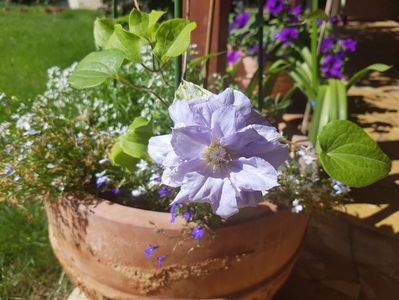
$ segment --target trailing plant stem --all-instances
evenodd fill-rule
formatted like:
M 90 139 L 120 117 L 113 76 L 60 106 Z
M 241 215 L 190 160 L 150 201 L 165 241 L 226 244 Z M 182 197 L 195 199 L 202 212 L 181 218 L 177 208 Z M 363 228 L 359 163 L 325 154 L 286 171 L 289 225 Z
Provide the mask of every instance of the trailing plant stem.
M 122 78 L 118 78 L 118 82 L 119 81 L 123 84 L 131 88 L 141 92 L 145 92 L 156 97 L 157 99 L 161 101 L 163 105 L 168 108 L 168 105 L 164 99 L 155 92 L 152 90 L 148 88 L 142 86 L 138 86 L 134 85 L 128 81 Z

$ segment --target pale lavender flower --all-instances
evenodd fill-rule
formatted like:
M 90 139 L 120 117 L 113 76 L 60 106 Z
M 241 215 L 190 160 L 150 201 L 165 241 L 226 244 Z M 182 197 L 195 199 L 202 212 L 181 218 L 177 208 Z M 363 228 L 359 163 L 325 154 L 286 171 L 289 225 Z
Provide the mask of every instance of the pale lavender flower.
M 160 256 L 157 257 L 158 267 L 161 268 L 163 267 L 163 263 L 166 258 L 166 256 L 164 255 Z
M 155 250 L 159 248 L 159 246 L 155 246 L 149 245 L 145 251 L 145 257 L 148 258 L 150 257 Z
M 195 240 L 199 240 L 202 239 L 202 238 L 204 234 L 204 228 L 201 226 L 196 226 L 192 231 L 192 235 Z
M 105 174 L 106 174 L 106 171 L 104 171 L 96 174 L 95 173 L 96 181 L 96 188 L 98 189 L 102 187 L 111 181 L 110 180 Z
M 277 178 L 277 169 L 288 157 L 288 146 L 279 142 L 280 136 L 276 128 L 271 125 L 258 113 L 252 109 L 249 99 L 242 92 L 226 89 L 222 94 L 212 95 L 207 99 L 195 99 L 188 101 L 175 101 L 169 109 L 169 113 L 174 123 L 172 134 L 154 137 L 149 140 L 149 153 L 153 160 L 164 168 L 162 179 L 163 184 L 174 187 L 182 187 L 172 203 L 188 203 L 192 202 L 209 203 L 215 213 L 223 218 L 227 218 L 238 212 L 240 207 L 249 206 L 256 206 L 263 198 L 262 194 L 278 185 Z

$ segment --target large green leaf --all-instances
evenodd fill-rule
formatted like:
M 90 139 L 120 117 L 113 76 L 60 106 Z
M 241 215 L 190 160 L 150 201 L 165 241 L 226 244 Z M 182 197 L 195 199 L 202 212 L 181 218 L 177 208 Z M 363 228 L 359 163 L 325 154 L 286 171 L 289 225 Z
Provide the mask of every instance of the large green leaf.
M 120 50 L 114 49 L 108 49 L 101 51 L 97 52 L 93 52 L 86 56 L 78 65 L 74 71 L 69 78 L 69 82 L 72 87 L 79 89 L 88 88 L 97 86 L 101 84 L 108 79 L 114 78 L 115 77 L 123 62 L 124 58 L 124 54 Z
M 133 62 L 140 62 L 141 58 L 140 52 L 141 48 L 141 44 L 140 39 L 138 36 L 123 29 L 122 25 L 116 24 L 114 32 L 109 39 L 105 47 L 107 49 L 117 49 L 121 50 L 124 54 L 125 58 Z
M 163 22 L 156 32 L 156 42 L 155 47 L 153 51 L 156 56 L 160 59 L 162 63 L 166 63 L 170 58 L 179 56 L 185 52 L 188 48 L 190 44 L 191 37 L 191 33 L 196 27 L 196 23 L 183 19 L 174 19 Z
M 390 69 L 392 67 L 384 64 L 373 64 L 361 70 L 354 75 L 348 82 L 346 86 L 347 90 L 348 90 L 355 84 L 370 72 L 373 71 L 384 72 Z
M 144 118 L 137 117 L 129 127 L 127 133 L 118 138 L 117 142 L 116 142 L 111 150 L 109 157 L 113 164 L 121 167 L 127 170 L 133 171 L 137 163 L 141 159 L 148 159 L 147 149 L 148 141 L 153 134 L 152 123 Z
M 94 23 L 94 29 L 93 33 L 94 35 L 95 45 L 100 48 L 104 48 L 108 41 L 114 31 L 115 20 L 104 18 L 97 18 Z
M 353 187 L 363 187 L 371 184 L 387 176 L 390 170 L 390 160 L 387 156 L 378 146 L 359 126 L 347 120 L 336 120 L 326 125 L 322 130 L 318 138 L 320 149 L 320 160 L 325 171 L 333 178 L 343 183 Z

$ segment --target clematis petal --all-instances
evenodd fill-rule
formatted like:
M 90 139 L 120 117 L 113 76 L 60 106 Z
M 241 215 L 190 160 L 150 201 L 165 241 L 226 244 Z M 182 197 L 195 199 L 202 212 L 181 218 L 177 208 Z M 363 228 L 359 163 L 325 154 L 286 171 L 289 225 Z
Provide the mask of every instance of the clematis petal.
M 239 207 L 254 207 L 258 205 L 263 199 L 263 197 L 262 192 L 258 191 L 252 192 L 254 191 L 242 191 L 239 193 L 239 197 L 238 195 L 237 200 Z
M 212 132 L 212 137 L 218 139 L 224 136 L 229 135 L 237 131 L 237 126 L 236 109 L 232 106 L 226 106 L 218 109 L 213 113 L 211 126 Z
M 202 169 L 202 161 L 199 159 L 195 159 L 193 160 L 188 161 L 184 162 L 181 162 L 178 166 L 171 168 L 165 168 L 165 169 L 162 175 L 162 183 L 173 187 L 177 187 L 182 185 L 184 178 L 184 176 L 188 173 L 192 172 L 199 171 Z
M 277 179 L 277 171 L 271 164 L 264 160 L 260 158 L 256 157 L 250 158 L 241 158 L 231 163 L 230 175 L 230 179 L 234 186 L 240 190 L 249 191 L 259 191 L 268 190 L 274 187 L 279 185 Z
M 171 144 L 171 141 L 172 135 L 170 134 L 166 135 L 164 135 L 152 137 L 150 138 L 148 146 L 148 152 L 150 156 L 156 163 L 161 164 L 162 164 L 169 152 L 173 151 Z
M 174 150 L 178 157 L 184 160 L 190 160 L 199 157 L 204 150 L 204 148 L 211 143 L 211 132 L 208 128 L 199 126 L 187 126 L 185 127 L 173 129 L 171 143 Z
M 189 126 L 196 125 L 195 119 L 192 111 L 189 106 L 188 101 L 177 100 L 169 108 L 169 114 L 174 123 L 174 127 L 177 128 L 185 126 Z
M 224 179 L 224 180 L 219 203 L 218 202 L 218 207 L 212 206 L 216 214 L 225 219 L 226 219 L 237 213 L 238 213 L 239 209 L 237 201 L 237 192 L 235 188 L 233 186 L 229 179 Z

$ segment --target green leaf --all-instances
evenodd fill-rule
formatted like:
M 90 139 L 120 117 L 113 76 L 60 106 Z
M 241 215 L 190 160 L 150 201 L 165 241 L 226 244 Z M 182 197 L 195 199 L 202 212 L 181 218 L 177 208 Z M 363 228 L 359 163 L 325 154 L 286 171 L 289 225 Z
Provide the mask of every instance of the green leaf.
M 93 52 L 86 56 L 78 65 L 74 71 L 69 78 L 69 82 L 71 86 L 78 89 L 89 88 L 97 86 L 101 84 L 108 79 L 114 78 L 115 77 L 123 62 L 124 56 L 122 52 L 116 49 L 110 49 L 97 52 Z
M 129 16 L 129 31 L 135 34 L 145 41 L 149 43 L 154 42 L 153 34 L 157 28 L 157 23 L 159 20 L 165 13 L 164 11 L 152 11 L 148 14 L 144 12 L 138 11 L 135 9 L 133 9 Z
M 371 184 L 387 176 L 390 170 L 390 159 L 368 135 L 358 126 L 352 122 L 345 120 L 337 120 L 330 123 L 323 128 L 318 138 L 320 147 L 320 160 L 323 167 L 329 176 L 343 183 L 353 187 L 363 187 Z
M 191 100 L 197 98 L 208 99 L 212 94 L 211 92 L 193 83 L 183 80 L 179 87 L 178 88 L 175 93 L 175 100 Z
M 206 61 L 210 59 L 218 56 L 225 53 L 225 51 L 220 51 L 222 52 L 214 52 L 207 55 L 198 57 L 191 60 L 188 65 L 189 69 L 191 69 L 191 70 L 201 65 L 206 62 Z
M 104 48 L 107 42 L 113 33 L 114 31 L 114 27 L 115 23 L 114 20 L 105 18 L 97 18 L 94 23 L 94 38 L 96 47 L 103 48 Z
M 117 24 L 114 28 L 115 28 L 114 32 L 110 38 L 109 38 L 108 42 L 105 47 L 107 49 L 117 49 L 121 50 L 124 54 L 125 58 L 133 62 L 141 62 L 141 53 L 140 55 L 141 45 L 140 39 L 138 36 L 123 29 L 122 25 Z
M 373 64 L 361 70 L 354 75 L 348 82 L 346 86 L 347 90 L 348 90 L 355 84 L 370 72 L 373 71 L 384 72 L 390 69 L 392 67 L 384 64 Z
M 191 33 L 196 27 L 196 23 L 183 19 L 174 19 L 163 22 L 155 33 L 156 43 L 153 52 L 161 61 L 162 63 L 166 63 L 170 58 L 179 56 L 185 52 L 188 48 L 190 44 L 191 37 Z
M 141 159 L 149 159 L 147 152 L 148 141 L 153 134 L 152 123 L 144 118 L 137 117 L 129 127 L 127 133 L 118 138 L 117 142 L 114 145 L 110 152 L 109 157 L 112 163 L 117 166 L 121 167 L 126 170 L 133 171 L 137 163 Z

